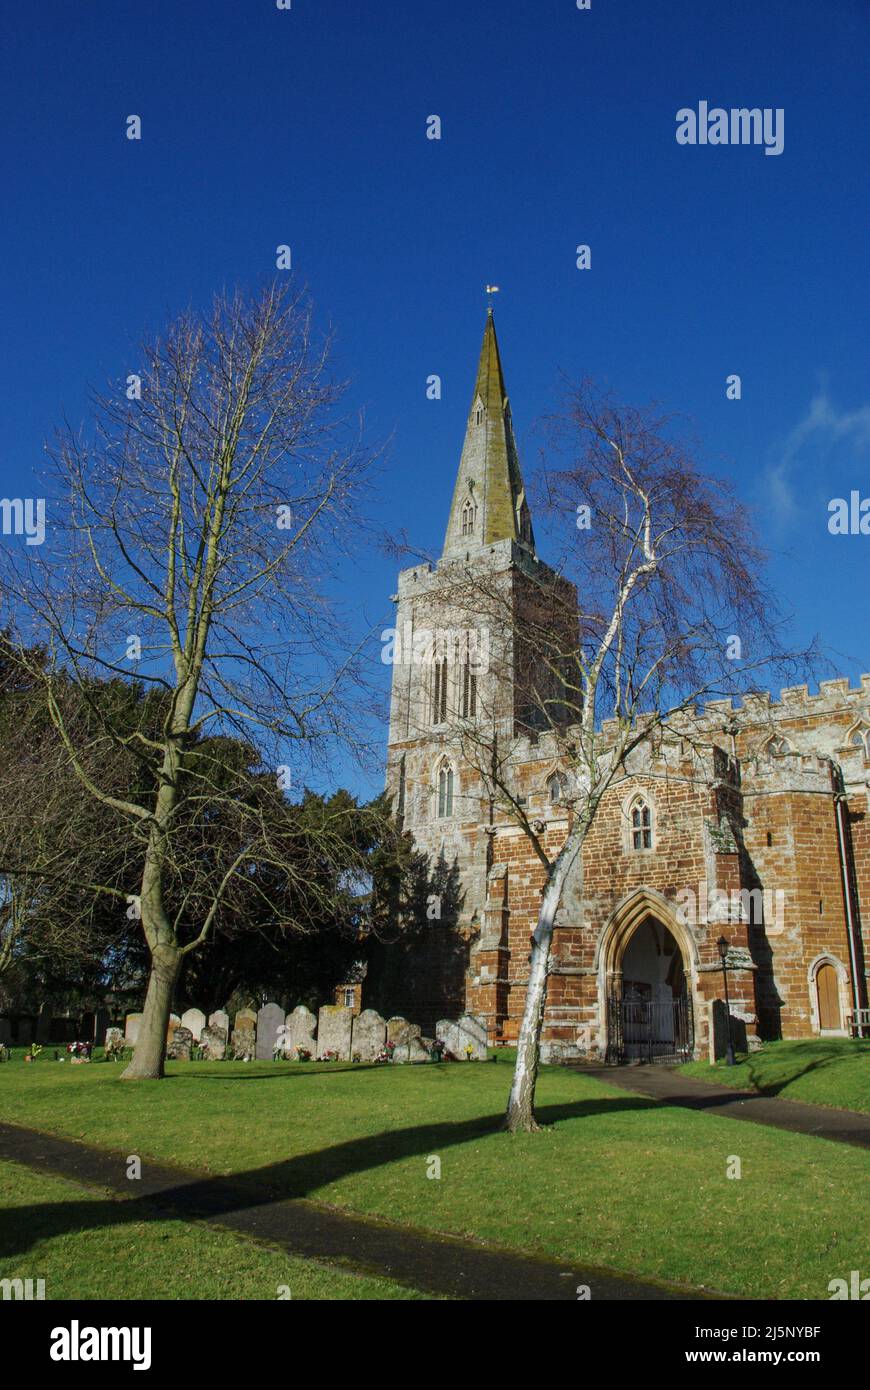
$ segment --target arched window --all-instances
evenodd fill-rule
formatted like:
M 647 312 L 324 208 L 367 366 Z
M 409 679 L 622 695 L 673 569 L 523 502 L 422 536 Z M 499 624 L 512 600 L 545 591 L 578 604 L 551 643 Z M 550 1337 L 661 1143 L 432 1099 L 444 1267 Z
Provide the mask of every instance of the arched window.
M 652 820 L 651 807 L 644 796 L 638 796 L 632 803 L 630 810 L 630 844 L 633 851 L 652 849 Z
M 484 409 L 482 403 L 478 402 L 475 413 L 475 422 L 478 426 L 483 423 L 484 415 Z
M 451 817 L 453 812 L 454 775 L 453 768 L 446 764 L 440 768 L 438 775 L 437 799 L 437 813 L 439 818 Z
M 430 714 L 432 725 L 438 725 L 447 721 L 447 657 L 435 657 L 432 668 L 431 687 L 431 705 Z
M 462 677 L 460 707 L 461 717 L 466 719 L 475 718 L 477 713 L 477 672 L 473 670 L 470 662 L 466 660 L 462 666 Z
M 768 742 L 766 746 L 766 752 L 768 756 L 780 756 L 793 752 L 791 745 L 784 737 L 774 735 Z
M 555 806 L 564 804 L 567 799 L 568 791 L 568 782 L 564 773 L 554 772 L 547 780 L 547 794 L 550 805 Z
M 467 498 L 462 508 L 461 515 L 461 533 L 463 537 L 474 534 L 476 506 L 471 498 Z
M 870 729 L 863 725 L 860 725 L 851 731 L 848 741 L 849 745 L 858 749 L 866 759 L 870 748 Z

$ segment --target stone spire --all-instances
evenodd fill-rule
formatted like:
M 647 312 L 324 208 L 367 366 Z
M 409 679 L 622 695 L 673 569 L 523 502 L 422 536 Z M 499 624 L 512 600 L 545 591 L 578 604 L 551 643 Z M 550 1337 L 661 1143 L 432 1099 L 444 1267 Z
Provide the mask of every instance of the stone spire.
M 477 375 L 445 539 L 444 558 L 459 558 L 503 540 L 513 540 L 534 554 L 534 539 L 519 463 L 491 308 L 488 312 Z

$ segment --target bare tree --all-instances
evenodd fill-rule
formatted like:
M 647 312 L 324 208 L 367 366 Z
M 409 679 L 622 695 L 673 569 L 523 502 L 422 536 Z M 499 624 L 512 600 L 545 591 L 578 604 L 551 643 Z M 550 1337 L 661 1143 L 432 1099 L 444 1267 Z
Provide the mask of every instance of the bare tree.
M 510 583 L 481 566 L 466 568 L 443 600 L 455 623 L 489 629 L 488 674 L 476 675 L 475 717 L 457 721 L 465 759 L 475 768 L 494 808 L 520 825 L 544 871 L 544 886 L 534 934 L 518 1052 L 505 1122 L 508 1130 L 535 1130 L 534 1100 L 554 924 L 569 874 L 582 898 L 583 847 L 607 791 L 627 775 L 634 750 L 669 735 L 710 744 L 710 725 L 697 712 L 698 704 L 745 690 L 761 669 L 793 669 L 783 649 L 775 605 L 762 580 L 763 558 L 749 515 L 726 484 L 704 475 L 668 420 L 655 412 L 620 408 L 586 382 L 570 393 L 564 414 L 549 424 L 553 455 L 543 472 L 537 516 L 555 522 L 565 550 L 557 570 L 530 563 Z M 515 734 L 550 738 L 565 776 L 559 799 L 569 810 L 568 834 L 556 850 L 528 809 L 515 771 Z
M 307 299 L 292 289 L 269 288 L 256 297 L 221 296 L 209 314 L 184 313 L 162 336 L 142 344 L 140 364 L 123 387 L 94 397 L 93 426 L 82 435 L 66 427 L 53 454 L 60 486 L 50 504 L 50 542 L 30 553 L 8 580 L 19 631 L 19 659 L 38 641 L 47 653 L 44 667 L 33 665 L 69 766 L 92 799 L 116 818 L 117 833 L 141 851 L 141 876 L 135 906 L 150 953 L 151 969 L 139 1040 L 124 1079 L 161 1077 L 172 994 L 183 957 L 206 939 L 215 921 L 241 891 L 268 894 L 285 859 L 280 791 L 317 749 L 352 726 L 341 698 L 355 659 L 341 632 L 334 591 L 337 560 L 361 526 L 354 507 L 370 461 L 336 407 L 342 391 L 327 373 L 328 345 L 315 344 Z M 92 704 L 93 721 L 70 721 L 60 692 L 72 680 L 87 702 L 89 678 L 106 673 L 136 678 L 162 692 L 163 714 L 157 728 L 116 720 L 102 702 Z M 244 738 L 276 779 L 276 799 L 245 795 L 244 776 L 225 762 L 226 734 Z M 119 748 L 134 756 L 141 770 L 136 787 L 118 793 L 100 776 L 100 758 Z M 207 893 L 187 858 L 192 823 L 198 824 L 207 843 L 209 820 L 222 822 L 212 850 Z

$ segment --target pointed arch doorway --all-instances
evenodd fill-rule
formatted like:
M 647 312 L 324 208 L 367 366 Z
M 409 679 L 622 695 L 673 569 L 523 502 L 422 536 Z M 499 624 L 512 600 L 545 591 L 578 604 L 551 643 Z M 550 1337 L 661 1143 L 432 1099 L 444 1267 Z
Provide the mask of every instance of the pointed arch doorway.
M 656 912 L 650 902 L 637 901 L 616 917 L 604 935 L 600 960 L 606 1019 L 607 1060 L 616 1063 L 645 1062 L 677 1062 L 689 1060 L 694 1056 L 694 1023 L 691 986 L 692 952 L 684 932 L 672 921 L 661 920 L 670 914 Z

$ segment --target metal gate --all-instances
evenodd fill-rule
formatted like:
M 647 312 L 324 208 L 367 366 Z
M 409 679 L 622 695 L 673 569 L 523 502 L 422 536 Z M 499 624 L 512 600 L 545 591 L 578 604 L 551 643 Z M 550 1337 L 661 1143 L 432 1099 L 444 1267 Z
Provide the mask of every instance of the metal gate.
M 685 993 L 665 1004 L 649 1000 L 629 1000 L 611 995 L 607 1002 L 607 1062 L 622 1063 L 635 1061 L 676 1063 L 691 1060 L 694 1048 L 693 1020 L 691 999 Z

